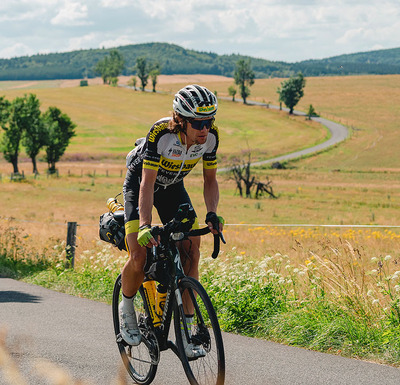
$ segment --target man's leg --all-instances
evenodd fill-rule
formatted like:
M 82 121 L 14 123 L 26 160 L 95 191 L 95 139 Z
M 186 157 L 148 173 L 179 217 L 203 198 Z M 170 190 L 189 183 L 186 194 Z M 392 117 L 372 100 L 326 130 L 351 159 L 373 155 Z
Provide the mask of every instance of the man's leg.
M 141 335 L 138 327 L 136 314 L 133 301 L 136 294 L 144 278 L 144 266 L 146 259 L 146 249 L 138 245 L 137 240 L 137 233 L 129 233 L 126 237 L 129 253 L 129 258 L 124 267 L 121 274 L 122 288 L 122 300 L 119 306 L 120 328 L 121 335 L 125 341 L 131 345 L 138 346 L 141 341 Z
M 133 297 L 136 293 L 140 287 L 143 282 L 144 278 L 144 268 L 146 261 L 146 248 L 139 245 L 137 241 L 137 233 L 136 232 L 126 235 L 126 241 L 128 246 L 129 254 L 129 258 L 122 270 L 122 291 L 125 296 L 129 297 Z

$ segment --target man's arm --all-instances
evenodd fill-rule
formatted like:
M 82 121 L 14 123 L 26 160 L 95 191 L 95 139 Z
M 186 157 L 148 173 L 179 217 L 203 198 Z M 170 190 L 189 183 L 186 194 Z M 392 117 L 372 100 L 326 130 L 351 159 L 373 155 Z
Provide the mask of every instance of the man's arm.
M 216 213 L 219 201 L 219 188 L 216 176 L 217 168 L 211 169 L 203 169 L 204 189 L 203 193 L 204 197 L 205 204 L 208 212 L 212 212 Z M 209 221 L 208 225 L 212 233 L 217 234 L 216 230 L 212 229 L 212 225 Z M 220 231 L 224 230 L 223 229 L 223 225 L 224 224 L 220 223 Z
M 154 196 L 154 187 L 157 175 L 157 171 L 151 169 L 143 168 L 142 173 L 142 179 L 140 184 L 139 199 L 139 213 L 140 215 L 139 226 L 147 225 L 151 225 L 152 217 L 152 212 Z

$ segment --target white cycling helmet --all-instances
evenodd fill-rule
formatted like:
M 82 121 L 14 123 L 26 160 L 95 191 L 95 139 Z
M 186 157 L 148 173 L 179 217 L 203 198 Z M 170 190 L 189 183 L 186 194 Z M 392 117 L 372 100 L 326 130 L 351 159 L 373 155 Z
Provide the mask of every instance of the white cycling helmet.
M 217 111 L 218 105 L 216 96 L 206 88 L 198 85 L 188 85 L 180 90 L 175 95 L 173 106 L 174 111 L 187 118 L 198 118 L 213 117 Z

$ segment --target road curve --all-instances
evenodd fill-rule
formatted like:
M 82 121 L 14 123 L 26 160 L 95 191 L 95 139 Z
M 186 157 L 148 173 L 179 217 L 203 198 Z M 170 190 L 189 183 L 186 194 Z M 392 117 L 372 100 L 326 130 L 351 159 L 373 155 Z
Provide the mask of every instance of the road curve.
M 17 362 L 28 384 L 37 385 L 50 384 L 35 374 L 33 366 L 37 359 L 47 359 L 68 371 L 74 379 L 89 380 L 94 385 L 109 385 L 114 384 L 121 362 L 113 334 L 111 307 L 105 304 L 52 291 L 36 285 L 32 285 L 6 278 L 0 278 L 0 329 L 6 329 L 6 343 L 13 359 Z M 400 384 L 400 370 L 392 367 L 330 355 L 245 337 L 224 333 L 227 369 L 225 385 L 282 385 L 286 384 L 303 385 L 374 385 L 378 384 L 395 385 Z M 162 352 L 160 365 L 153 385 L 184 385 L 188 384 L 179 361 L 172 352 Z M 7 384 L 0 368 L 0 385 Z
M 314 153 L 320 152 L 320 151 L 335 145 L 347 139 L 349 135 L 349 131 L 347 127 L 321 117 L 312 117 L 311 119 L 327 127 L 330 133 L 330 138 L 326 141 L 314 146 L 287 154 L 261 161 L 251 163 L 252 166 L 256 166 L 278 162 L 282 162 L 294 159 Z M 251 101 L 247 101 L 249 105 L 255 105 L 267 107 L 273 109 L 279 109 L 280 107 L 263 103 Z M 293 114 L 301 116 L 307 116 L 304 112 L 294 110 Z M 230 170 L 230 167 L 218 169 L 218 172 L 225 172 Z M 289 112 L 288 108 L 282 108 L 283 111 Z

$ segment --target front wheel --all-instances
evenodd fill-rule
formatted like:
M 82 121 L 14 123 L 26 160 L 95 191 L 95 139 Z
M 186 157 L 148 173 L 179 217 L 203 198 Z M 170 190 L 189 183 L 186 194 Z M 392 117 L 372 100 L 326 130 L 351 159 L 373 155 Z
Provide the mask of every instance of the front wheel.
M 195 279 L 188 277 L 184 277 L 178 285 L 182 298 L 183 303 L 180 305 L 175 305 L 174 318 L 174 322 L 177 346 L 181 356 L 181 360 L 186 374 L 189 380 L 191 385 L 220 385 L 224 384 L 225 372 L 225 359 L 223 343 L 221 332 L 216 314 L 210 299 L 202 285 Z M 183 339 L 189 337 L 191 343 L 199 346 L 206 355 L 193 358 L 188 358 L 185 353 Z M 188 325 L 182 320 L 184 315 L 194 315 L 192 324 Z
M 138 325 L 142 335 L 142 342 L 137 346 L 130 346 L 120 337 L 119 309 L 118 311 L 119 304 L 122 298 L 121 281 L 121 275 L 119 275 L 115 283 L 113 292 L 112 307 L 115 335 L 120 354 L 126 369 L 131 378 L 138 384 L 147 385 L 153 381 L 156 373 L 160 353 L 158 343 L 154 333 L 147 323 L 146 313 L 144 303 L 145 299 L 142 286 L 135 297 L 134 304 L 137 316 Z

